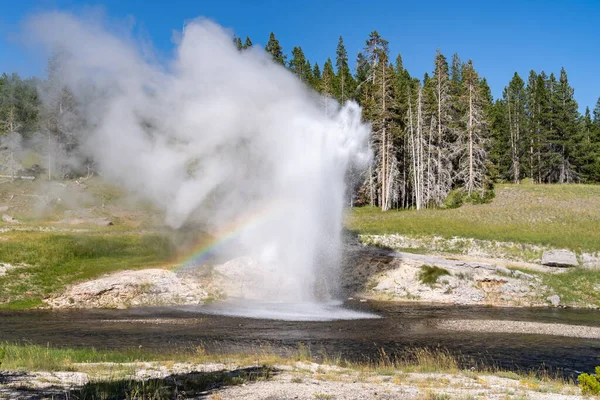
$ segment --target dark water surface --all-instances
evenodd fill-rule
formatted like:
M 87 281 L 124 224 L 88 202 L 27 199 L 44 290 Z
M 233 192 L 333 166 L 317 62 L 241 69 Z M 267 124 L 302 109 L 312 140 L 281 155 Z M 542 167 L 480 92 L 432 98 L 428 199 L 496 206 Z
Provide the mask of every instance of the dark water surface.
M 475 358 L 478 362 L 515 370 L 547 368 L 562 370 L 565 375 L 572 375 L 580 371 L 592 371 L 595 366 L 600 364 L 600 340 L 528 334 L 475 333 L 442 331 L 435 328 L 436 321 L 443 319 L 484 319 L 530 321 L 595 326 L 600 326 L 600 312 L 591 310 L 469 307 L 371 302 L 367 303 L 349 302 L 346 307 L 375 313 L 383 318 L 313 322 L 307 321 L 283 321 L 222 316 L 203 313 L 201 307 L 167 307 L 118 310 L 0 311 L 0 341 L 12 341 L 70 347 L 91 346 L 101 349 L 121 349 L 141 346 L 152 349 L 183 350 L 203 344 L 208 351 L 231 352 L 251 351 L 264 345 L 282 354 L 297 349 L 299 343 L 309 346 L 313 355 L 324 351 L 330 356 L 337 356 L 356 361 L 376 358 L 382 348 L 390 355 L 401 354 L 411 347 L 441 347 L 455 354 Z M 160 319 L 165 323 L 156 323 L 155 319 Z

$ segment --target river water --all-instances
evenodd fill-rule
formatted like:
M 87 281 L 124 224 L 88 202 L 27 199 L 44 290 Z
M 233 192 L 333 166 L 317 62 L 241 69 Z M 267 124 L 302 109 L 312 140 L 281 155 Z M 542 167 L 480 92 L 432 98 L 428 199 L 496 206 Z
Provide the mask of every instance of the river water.
M 529 334 L 453 332 L 436 329 L 438 320 L 456 319 L 530 321 L 595 326 L 600 326 L 600 312 L 594 310 L 469 307 L 377 302 L 348 302 L 345 307 L 359 311 L 374 313 L 381 318 L 325 321 L 288 321 L 227 316 L 211 314 L 211 307 L 167 307 L 120 310 L 0 311 L 0 340 L 73 347 L 90 346 L 100 349 L 119 349 L 143 346 L 152 349 L 183 350 L 202 345 L 210 352 L 242 352 L 264 347 L 283 354 L 297 349 L 299 343 L 309 347 L 314 355 L 323 353 L 355 361 L 376 359 L 383 348 L 389 356 L 401 355 L 409 349 L 425 347 L 446 349 L 464 359 L 464 366 L 469 367 L 470 359 L 476 359 L 477 363 L 491 365 L 513 370 L 528 370 L 544 368 L 562 371 L 563 375 L 572 376 L 582 371 L 592 371 L 595 366 L 600 364 L 600 340 Z

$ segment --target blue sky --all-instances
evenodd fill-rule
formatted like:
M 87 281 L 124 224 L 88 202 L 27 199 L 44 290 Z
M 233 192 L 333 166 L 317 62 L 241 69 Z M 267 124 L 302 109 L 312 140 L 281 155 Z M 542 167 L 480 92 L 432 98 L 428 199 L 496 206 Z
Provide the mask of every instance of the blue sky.
M 347 0 L 278 0 L 236 0 L 218 1 L 196 0 L 110 0 L 100 1 L 52 0 L 3 1 L 0 17 L 0 71 L 16 71 L 26 76 L 43 74 L 43 60 L 26 52 L 18 42 L 19 21 L 31 13 L 55 9 L 81 12 L 100 5 L 108 17 L 126 24 L 134 24 L 137 33 L 150 38 L 159 54 L 168 59 L 173 48 L 172 31 L 181 29 L 184 21 L 200 16 L 206 16 L 231 29 L 239 36 L 249 36 L 255 44 L 265 44 L 271 31 L 275 32 L 287 54 L 296 45 L 300 45 L 311 62 L 317 61 L 321 67 L 328 56 L 334 58 L 339 35 L 343 35 L 351 62 L 362 47 L 369 33 L 375 29 L 389 42 L 392 59 L 400 52 L 411 75 L 420 77 L 432 70 L 433 58 L 438 47 L 449 59 L 456 51 L 464 61 L 472 58 L 479 73 L 487 78 L 495 97 L 499 97 L 515 71 L 526 80 L 529 70 L 559 73 L 561 66 L 565 67 L 582 111 L 589 105 L 592 110 L 600 94 L 600 0 L 490 1 L 439 1 L 435 0 L 423 1 L 382 0 L 375 2 Z

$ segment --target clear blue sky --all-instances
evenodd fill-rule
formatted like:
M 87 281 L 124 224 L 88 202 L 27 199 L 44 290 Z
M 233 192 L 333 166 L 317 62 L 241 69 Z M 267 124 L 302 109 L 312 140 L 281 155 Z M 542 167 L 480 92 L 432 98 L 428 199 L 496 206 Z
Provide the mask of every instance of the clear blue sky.
M 79 12 L 90 6 L 102 6 L 108 17 L 135 23 L 136 29 L 150 37 L 159 53 L 168 58 L 173 46 L 171 39 L 173 30 L 181 29 L 184 21 L 200 16 L 206 16 L 231 29 L 240 37 L 249 36 L 255 44 L 265 44 L 271 31 L 275 32 L 287 54 L 296 45 L 301 45 L 310 61 L 322 65 L 328 56 L 334 58 L 339 35 L 343 35 L 352 64 L 370 32 L 375 29 L 390 42 L 390 51 L 393 58 L 400 52 L 411 75 L 421 77 L 432 68 L 433 58 L 437 47 L 450 59 L 456 51 L 463 60 L 472 59 L 479 73 L 487 78 L 495 97 L 499 97 L 515 71 L 525 80 L 530 69 L 559 73 L 561 66 L 565 67 L 582 111 L 589 105 L 592 110 L 600 94 L 600 0 L 571 0 L 517 1 L 471 0 L 425 1 L 380 0 L 376 2 L 347 0 L 232 0 L 218 1 L 196 0 L 107 0 L 103 1 L 49 0 L 2 1 L 0 17 L 0 71 L 16 71 L 25 76 L 43 73 L 42 61 L 23 51 L 16 39 L 20 21 L 29 14 L 38 11 L 59 9 Z

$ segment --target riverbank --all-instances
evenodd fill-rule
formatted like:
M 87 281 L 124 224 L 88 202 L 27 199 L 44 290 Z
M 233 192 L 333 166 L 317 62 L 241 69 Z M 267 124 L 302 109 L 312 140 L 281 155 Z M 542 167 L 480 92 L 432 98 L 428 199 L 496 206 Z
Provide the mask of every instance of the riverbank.
M 472 399 L 582 399 L 579 387 L 572 382 L 543 373 L 520 374 L 508 371 L 475 368 L 461 369 L 457 360 L 444 351 L 414 350 L 411 357 L 393 360 L 383 350 L 378 361 L 370 363 L 352 363 L 339 359 L 331 359 L 315 363 L 305 347 L 286 358 L 265 351 L 243 355 L 209 355 L 200 348 L 194 353 L 174 355 L 161 354 L 158 361 L 152 360 L 153 355 L 139 350 L 120 354 L 85 350 L 59 350 L 41 347 L 5 345 L 5 353 L 13 356 L 8 369 L 0 372 L 0 398 L 14 399 L 51 397 L 55 399 L 88 398 L 121 398 L 128 396 L 159 399 L 185 398 L 232 399 L 268 399 L 292 397 L 298 399 Z M 34 356 L 38 360 L 46 360 L 46 370 L 31 369 Z M 144 357 L 147 361 L 126 361 L 128 357 Z M 87 357 L 91 362 L 79 362 Z

